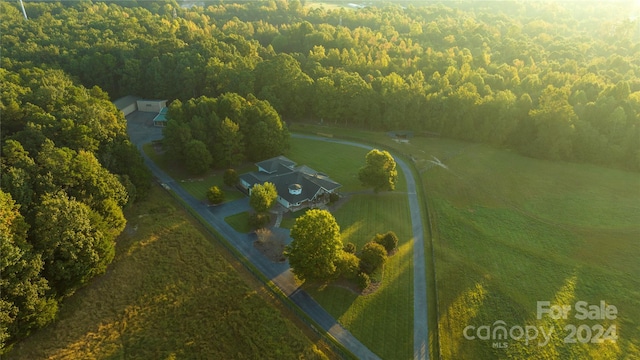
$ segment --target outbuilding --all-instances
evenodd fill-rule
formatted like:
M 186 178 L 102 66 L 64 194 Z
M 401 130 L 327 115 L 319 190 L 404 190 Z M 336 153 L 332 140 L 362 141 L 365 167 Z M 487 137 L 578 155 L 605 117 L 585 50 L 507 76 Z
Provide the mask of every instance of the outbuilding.
M 165 107 L 160 110 L 160 112 L 154 117 L 153 121 L 153 125 L 157 127 L 165 127 L 167 123 L 167 120 L 166 115 L 168 110 L 169 109 Z
M 140 97 L 129 95 L 118 99 L 113 102 L 117 109 L 119 110 L 126 116 L 136 111 L 137 111 L 137 101 L 141 99 Z
M 140 99 L 138 100 L 137 101 L 137 109 L 138 111 L 160 113 L 161 110 L 166 107 L 167 100 L 152 100 Z

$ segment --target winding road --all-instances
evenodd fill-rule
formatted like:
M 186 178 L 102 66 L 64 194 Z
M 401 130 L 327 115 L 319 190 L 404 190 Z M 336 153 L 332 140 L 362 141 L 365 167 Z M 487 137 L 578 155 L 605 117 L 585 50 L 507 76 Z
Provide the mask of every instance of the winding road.
M 225 222 L 224 218 L 250 209 L 247 198 L 231 202 L 220 206 L 210 207 L 192 196 L 177 182 L 158 167 L 142 150 L 142 145 L 162 138 L 162 129 L 152 126 L 152 119 L 155 114 L 136 112 L 127 116 L 128 132 L 131 140 L 141 151 L 145 163 L 159 182 L 163 183 L 166 189 L 172 191 L 197 213 L 245 257 L 299 307 L 326 331 L 360 359 L 380 359 L 346 329 L 345 329 L 309 295 L 297 285 L 287 262 L 279 263 L 272 262 L 262 255 L 253 245 L 255 235 L 239 233 Z M 406 175 L 414 242 L 414 255 L 413 259 L 414 273 L 414 359 L 429 359 L 428 343 L 426 285 L 424 258 L 423 226 L 414 178 L 409 166 L 399 158 L 395 160 Z M 307 135 L 291 134 L 295 137 L 339 143 L 370 149 L 372 147 L 353 142 Z M 287 229 L 273 229 L 273 231 L 282 232 L 283 237 L 291 241 Z

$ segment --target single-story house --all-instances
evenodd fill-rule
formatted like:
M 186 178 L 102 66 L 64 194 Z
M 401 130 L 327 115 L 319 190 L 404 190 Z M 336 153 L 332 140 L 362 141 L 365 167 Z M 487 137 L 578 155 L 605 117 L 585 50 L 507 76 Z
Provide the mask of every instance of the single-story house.
M 335 192 L 341 185 L 328 177 L 327 175 L 316 171 L 308 166 L 296 166 L 295 162 L 283 156 L 273 158 L 256 163 L 258 170 L 240 175 L 240 185 L 250 193 L 252 187 L 256 184 L 262 184 L 266 182 L 270 182 L 274 184 L 278 193 L 277 202 L 288 210 L 296 210 L 307 207 L 310 207 L 325 200 L 327 195 Z

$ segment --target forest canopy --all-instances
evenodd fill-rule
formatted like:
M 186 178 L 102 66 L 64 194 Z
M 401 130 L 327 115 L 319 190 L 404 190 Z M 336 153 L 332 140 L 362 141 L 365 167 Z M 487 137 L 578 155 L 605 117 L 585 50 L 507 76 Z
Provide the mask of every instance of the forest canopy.
M 308 2 L 280 1 L 203 2 L 204 6 L 181 7 L 175 2 L 117 2 L 25 3 L 29 21 L 24 19 L 16 3 L 2 2 L 3 67 L 10 69 L 24 62 L 66 70 L 88 88 L 98 85 L 113 98 L 130 94 L 184 101 L 202 96 L 213 98 L 229 92 L 268 101 L 286 121 L 318 121 L 377 130 L 402 129 L 513 148 L 530 156 L 640 169 L 640 19 L 628 16 L 638 11 L 631 2 L 583 2 L 580 7 L 570 2 L 481 2 L 408 4 L 376 2 L 362 9 L 302 6 Z

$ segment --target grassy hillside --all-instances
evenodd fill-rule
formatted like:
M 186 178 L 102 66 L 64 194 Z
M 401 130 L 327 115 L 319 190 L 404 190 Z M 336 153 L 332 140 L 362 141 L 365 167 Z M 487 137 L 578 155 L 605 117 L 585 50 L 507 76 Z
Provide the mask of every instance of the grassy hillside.
M 108 359 L 117 358 L 140 359 L 244 359 L 271 358 L 275 359 L 324 358 L 323 354 L 287 316 L 288 312 L 243 268 L 231 258 L 224 258 L 225 249 L 210 238 L 164 190 L 154 187 L 148 199 L 127 210 L 128 227 L 118 241 L 116 258 L 106 273 L 67 300 L 57 322 L 17 344 L 6 359 Z
M 638 174 L 586 165 L 542 161 L 522 157 L 506 151 L 473 145 L 445 161 L 448 168 L 434 167 L 425 172 L 426 188 L 432 202 L 432 208 L 438 236 L 435 241 L 440 309 L 441 349 L 446 358 L 458 358 L 481 354 L 483 358 L 512 357 L 609 359 L 640 356 L 640 291 L 640 181 Z M 553 327 L 557 335 L 547 346 L 525 345 L 523 341 L 510 340 L 507 349 L 494 349 L 491 342 L 479 340 L 470 341 L 461 336 L 465 325 L 490 325 L 498 320 L 506 321 L 507 327 L 528 325 Z M 574 305 L 578 300 L 598 305 L 601 299 L 617 307 L 619 314 L 616 320 L 575 320 L 575 308 L 566 320 L 553 321 L 536 319 L 536 301 L 549 301 L 553 304 Z M 590 327 L 616 325 L 619 338 L 618 342 L 564 344 L 569 332 L 564 326 L 584 324 Z

